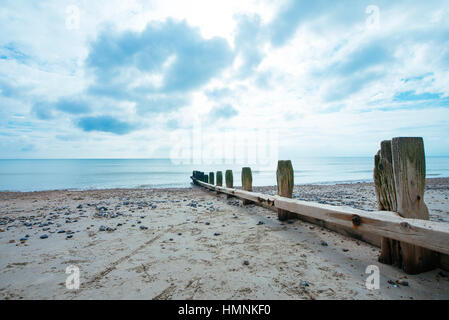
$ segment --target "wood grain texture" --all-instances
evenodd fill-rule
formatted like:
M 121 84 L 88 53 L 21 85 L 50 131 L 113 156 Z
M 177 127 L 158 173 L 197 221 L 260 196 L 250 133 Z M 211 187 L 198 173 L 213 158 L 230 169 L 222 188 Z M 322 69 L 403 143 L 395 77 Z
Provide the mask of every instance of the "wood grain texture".
M 403 217 L 424 220 L 429 220 L 429 213 L 424 201 L 425 179 L 426 174 L 424 144 L 422 138 L 418 137 L 400 137 L 392 139 L 392 149 L 393 169 L 397 202 L 397 212 Z M 401 243 L 402 263 L 402 267 L 405 272 L 411 274 L 415 274 L 431 270 L 435 268 L 438 257 L 435 253 L 430 250 L 408 243 Z
M 375 156 L 374 171 L 373 175 L 376 195 L 378 206 L 378 210 L 383 211 L 388 211 L 397 212 L 397 203 L 395 186 L 393 170 L 391 140 L 381 141 L 381 148 Z M 393 265 L 402 268 L 402 257 L 401 253 L 400 242 L 388 238 L 382 237 L 381 242 L 381 252 L 378 261 L 385 264 Z

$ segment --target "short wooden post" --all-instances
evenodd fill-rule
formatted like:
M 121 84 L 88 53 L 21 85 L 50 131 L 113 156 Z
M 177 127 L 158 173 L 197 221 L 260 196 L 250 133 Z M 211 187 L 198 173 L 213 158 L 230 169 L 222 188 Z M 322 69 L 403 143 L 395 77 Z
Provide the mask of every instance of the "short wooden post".
M 279 160 L 278 162 L 276 175 L 277 177 L 277 190 L 279 195 L 283 197 L 292 198 L 293 189 L 294 181 L 293 174 L 293 169 L 292 164 L 290 160 Z M 296 215 L 285 210 L 278 209 L 278 217 L 280 221 L 284 221 L 290 218 L 294 218 Z
M 242 186 L 243 190 L 250 191 L 252 192 L 252 175 L 251 168 L 249 167 L 243 167 L 242 170 L 241 176 L 242 182 Z M 243 205 L 247 205 L 252 203 L 252 201 L 244 199 L 243 201 Z
M 195 179 L 197 179 L 197 171 L 194 170 L 192 173 L 192 177 Z M 193 180 L 193 184 L 196 184 L 196 180 Z
M 205 183 L 209 183 L 208 175 L 206 175 L 208 174 L 204 175 L 204 181 Z
M 225 175 L 225 179 L 226 187 L 229 188 L 233 188 L 233 174 L 232 170 L 226 170 Z M 227 195 L 227 199 L 232 198 L 232 196 L 231 195 Z
M 378 206 L 378 210 L 397 212 L 397 205 L 395 185 L 393 171 L 391 140 L 381 141 L 381 148 L 375 156 L 374 167 L 374 179 L 375 189 Z M 400 242 L 389 238 L 381 237 L 381 252 L 378 261 L 385 264 L 393 265 L 400 268 L 402 267 L 402 258 L 400 248 Z
M 213 185 L 214 185 L 214 172 L 209 172 L 209 183 Z
M 222 186 L 222 179 L 223 181 L 222 171 L 217 171 L 216 176 L 216 185 L 218 186 Z
M 424 145 L 422 138 L 392 138 L 392 151 L 393 169 L 396 193 L 397 205 L 397 211 L 402 217 L 425 220 L 429 220 L 429 216 L 428 209 L 424 201 L 425 178 L 426 174 Z M 402 267 L 405 272 L 411 274 L 415 274 L 431 270 L 435 268 L 437 256 L 433 251 L 407 243 L 401 242 Z

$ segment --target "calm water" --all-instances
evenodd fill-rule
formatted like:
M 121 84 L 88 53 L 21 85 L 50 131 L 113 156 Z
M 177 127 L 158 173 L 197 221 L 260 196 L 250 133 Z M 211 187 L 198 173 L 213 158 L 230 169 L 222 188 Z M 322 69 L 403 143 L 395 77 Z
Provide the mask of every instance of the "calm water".
M 189 187 L 191 170 L 211 171 L 233 169 L 235 186 L 240 186 L 240 170 L 243 165 L 176 165 L 167 159 L 134 159 L 130 160 L 122 159 L 108 159 L 104 160 L 96 159 L 87 159 L 83 160 L 0 160 L 0 191 L 31 191 L 65 189 L 73 189 L 77 190 L 107 188 L 140 188 Z M 292 160 L 295 173 L 295 184 L 315 183 L 326 184 L 342 182 L 372 181 L 373 157 L 329 157 L 327 158 L 305 158 Z M 427 177 L 449 177 L 449 157 L 428 157 L 426 161 L 427 167 Z M 275 168 L 267 169 L 258 169 L 253 166 L 253 185 L 257 186 L 272 185 L 276 184 Z

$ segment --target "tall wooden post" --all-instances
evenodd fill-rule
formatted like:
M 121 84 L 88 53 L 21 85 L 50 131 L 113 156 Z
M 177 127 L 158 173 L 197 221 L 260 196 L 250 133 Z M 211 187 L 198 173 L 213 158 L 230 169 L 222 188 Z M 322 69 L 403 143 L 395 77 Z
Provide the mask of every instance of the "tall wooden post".
M 243 190 L 250 191 L 252 192 L 252 175 L 251 168 L 249 167 L 243 167 L 241 172 L 242 186 Z M 244 199 L 243 201 L 243 205 L 247 205 L 252 203 L 252 201 Z
M 403 217 L 416 219 L 429 220 L 429 216 L 428 209 L 424 201 L 425 178 L 426 174 L 424 145 L 422 138 L 392 138 L 392 149 L 393 169 L 395 184 L 397 203 L 397 212 Z M 403 242 L 401 242 L 401 248 L 403 269 L 406 273 L 415 274 L 427 271 L 434 269 L 437 257 L 435 253 L 430 250 Z
M 290 160 L 280 160 L 278 161 L 276 177 L 277 175 L 277 191 L 279 195 L 283 197 L 292 198 L 293 186 L 294 185 L 293 170 L 292 164 Z M 294 218 L 296 215 L 285 210 L 278 209 L 278 217 L 280 221 L 284 221 L 290 218 Z
M 216 176 L 216 181 L 217 179 L 216 184 L 218 186 L 222 186 L 223 177 L 222 175 L 222 171 L 217 171 Z
M 226 170 L 225 175 L 225 179 L 226 187 L 229 188 L 233 188 L 233 175 L 232 170 Z M 231 195 L 227 195 L 227 199 L 232 198 L 232 196 Z
M 213 185 L 214 185 L 214 174 L 213 172 L 209 172 L 209 183 Z
M 385 141 L 381 142 L 381 148 L 375 157 L 374 180 L 377 200 L 379 210 L 386 210 L 396 212 L 402 217 L 416 219 L 429 220 L 428 209 L 424 202 L 425 176 L 425 156 L 423 138 L 392 138 L 392 141 Z M 391 264 L 401 268 L 408 274 L 415 274 L 435 269 L 437 254 L 430 250 L 403 242 L 386 238 L 382 238 L 379 261 L 386 264 Z
M 208 180 L 209 177 L 206 173 L 204 177 L 204 182 L 207 183 L 209 183 L 209 178 Z
M 393 171 L 391 140 L 381 141 L 381 148 L 375 156 L 374 179 L 375 189 L 378 206 L 378 210 L 397 212 L 397 205 L 395 185 Z M 402 258 L 400 250 L 400 242 L 389 238 L 381 237 L 381 253 L 379 257 L 379 262 L 395 266 L 401 268 L 402 266 Z

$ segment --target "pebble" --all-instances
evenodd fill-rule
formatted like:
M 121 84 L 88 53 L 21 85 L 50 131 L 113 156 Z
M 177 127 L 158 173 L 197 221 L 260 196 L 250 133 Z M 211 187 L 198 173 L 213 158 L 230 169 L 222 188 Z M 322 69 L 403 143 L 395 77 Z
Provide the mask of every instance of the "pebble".
M 179 236 L 183 235 L 181 234 L 183 233 L 178 233 Z
M 324 241 L 322 241 L 321 244 L 323 246 L 328 246 L 328 243 Z
M 209 222 L 205 222 L 205 225 L 210 225 L 210 223 Z
M 102 225 L 102 226 L 99 227 L 99 231 L 106 231 L 107 227 Z
M 44 234 L 40 236 L 40 239 L 47 239 L 48 237 L 48 235 L 46 234 Z
M 399 279 L 400 280 L 396 280 L 396 283 L 400 285 L 407 286 L 409 285 L 408 281 L 403 280 Z
M 218 236 L 222 234 L 217 232 L 213 234 L 215 235 L 213 236 Z
M 438 274 L 438 276 L 443 277 L 449 277 L 449 273 L 445 271 L 440 271 Z
M 260 221 L 256 224 L 259 225 L 263 225 L 265 223 L 262 221 Z
M 398 285 L 392 280 L 388 280 L 387 282 L 393 286 L 393 287 L 398 288 Z
M 243 265 L 247 265 L 248 266 L 249 265 L 249 261 L 248 260 L 244 260 L 243 263 Z
M 302 280 L 300 284 L 302 287 L 308 287 L 309 285 L 307 281 Z
M 69 234 L 71 235 L 67 235 L 66 238 L 67 239 L 69 239 L 73 237 L 73 235 Z
M 139 228 L 142 230 L 145 230 L 149 228 L 143 225 L 142 224 Z

